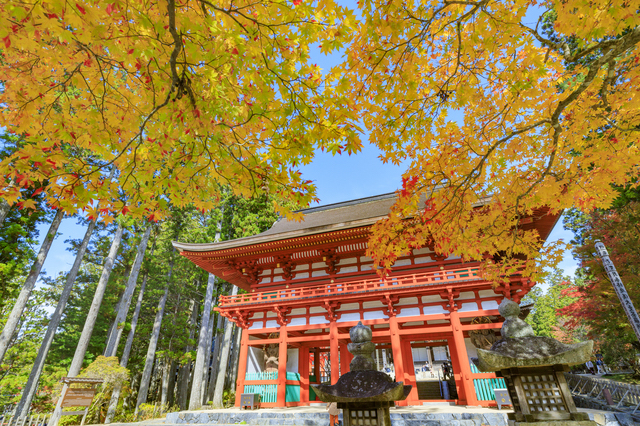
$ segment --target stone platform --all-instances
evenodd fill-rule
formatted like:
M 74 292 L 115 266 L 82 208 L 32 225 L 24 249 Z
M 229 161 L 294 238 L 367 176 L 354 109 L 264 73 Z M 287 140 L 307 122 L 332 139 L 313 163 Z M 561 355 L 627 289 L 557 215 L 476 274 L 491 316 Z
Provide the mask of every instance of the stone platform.
M 170 413 L 163 419 L 148 420 L 137 424 L 141 426 L 184 426 L 188 425 L 225 426 L 236 426 L 240 424 L 251 426 L 329 426 L 329 415 L 324 407 L 313 406 L 279 409 L 241 410 L 237 408 L 216 410 L 189 411 Z M 507 426 L 507 413 L 512 410 L 500 410 L 487 408 L 440 405 L 416 406 L 391 409 L 391 419 L 393 426 Z M 583 409 L 578 411 L 588 412 L 591 420 L 595 421 L 599 426 L 629 426 L 636 425 L 628 414 Z M 125 426 L 125 424 L 115 424 L 111 426 Z

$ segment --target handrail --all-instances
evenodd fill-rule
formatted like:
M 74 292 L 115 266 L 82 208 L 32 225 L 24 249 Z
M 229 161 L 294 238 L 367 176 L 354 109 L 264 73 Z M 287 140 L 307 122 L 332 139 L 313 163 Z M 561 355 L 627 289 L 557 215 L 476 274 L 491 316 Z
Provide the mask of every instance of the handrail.
M 297 299 L 322 296 L 343 295 L 380 290 L 388 290 L 420 286 L 431 286 L 463 281 L 480 280 L 479 267 L 437 271 L 381 278 L 364 279 L 353 281 L 331 283 L 306 287 L 301 287 L 244 294 L 232 296 L 219 296 L 219 308 L 231 305 L 278 302 L 282 302 Z
M 582 376 L 570 373 L 565 373 L 565 377 L 568 385 L 572 393 L 576 395 L 589 397 L 601 400 L 602 403 L 606 405 L 606 399 L 604 395 L 604 389 L 608 390 L 612 401 L 615 405 L 610 407 L 615 411 L 624 412 L 628 413 L 636 420 L 640 420 L 640 386 L 600 378 L 594 377 Z

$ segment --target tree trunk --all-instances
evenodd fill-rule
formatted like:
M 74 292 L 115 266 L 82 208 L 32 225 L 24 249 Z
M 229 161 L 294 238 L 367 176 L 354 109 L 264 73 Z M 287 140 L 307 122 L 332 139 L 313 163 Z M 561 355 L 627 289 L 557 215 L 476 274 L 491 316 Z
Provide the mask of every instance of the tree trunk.
M 116 328 L 117 324 L 115 320 L 115 316 L 116 317 L 124 298 L 124 291 L 119 297 L 118 301 L 115 306 L 113 311 L 114 315 L 114 319 L 111 323 L 111 324 L 107 333 L 107 337 L 105 341 L 105 348 L 103 354 L 103 356 L 107 356 L 106 353 L 106 349 L 110 339 Z
M 209 273 L 207 285 L 204 308 L 202 317 L 197 351 L 193 374 L 193 380 L 190 397 L 189 410 L 196 410 L 200 408 L 202 404 L 203 370 L 205 372 L 205 361 L 206 357 L 205 352 L 211 352 L 211 340 L 209 331 L 210 327 L 210 317 L 212 307 L 213 289 L 215 285 L 215 276 Z
M 191 361 L 180 367 L 178 382 L 178 405 L 182 411 L 187 408 L 188 386 L 191 367 Z M 189 341 L 194 339 L 198 310 L 198 304 L 193 301 L 191 303 L 191 314 L 189 322 L 190 326 Z M 190 352 L 193 348 L 187 344 L 185 352 Z
M 226 372 L 224 367 L 228 365 L 229 353 L 233 328 L 234 324 L 230 321 L 227 321 L 226 323 L 222 347 L 220 351 L 220 359 L 219 363 L 220 367 L 217 376 L 213 399 L 213 408 L 223 408 L 223 390 L 225 382 Z M 234 285 L 233 287 L 232 294 L 234 297 L 237 293 L 238 287 Z
M 235 343 L 238 329 L 234 323 L 232 327 L 231 341 L 228 361 L 227 364 L 225 381 L 224 390 L 230 389 L 231 377 L 233 373 L 233 361 L 235 357 L 236 347 Z
M 105 261 L 100 279 L 97 286 L 91 306 L 89 311 L 70 367 L 67 376 L 74 377 L 78 375 L 82 367 L 84 359 L 104 295 L 110 275 L 121 241 L 123 232 L 123 226 L 119 224 L 112 242 L 109 253 Z M 64 384 L 62 390 L 62 395 L 58 400 L 56 407 L 49 421 L 49 426 L 56 426 L 61 416 L 62 409 L 61 405 L 63 398 L 67 391 L 68 385 Z
M 233 391 L 235 390 L 236 386 L 237 377 L 238 371 L 240 348 L 242 333 L 242 329 L 236 326 L 236 331 L 234 345 L 234 350 L 230 365 L 231 369 L 231 373 L 229 383 L 229 388 Z
M 220 363 L 220 348 L 222 345 L 227 319 L 218 313 L 216 323 L 216 328 L 214 350 L 212 357 L 211 369 L 208 384 L 206 399 L 207 402 L 212 401 Z
M 167 280 L 167 284 L 165 288 L 164 293 L 159 302 L 158 309 L 155 319 L 152 333 L 146 357 L 144 370 L 142 376 L 135 409 L 134 415 L 137 416 L 140 404 L 146 403 L 149 386 L 155 353 L 159 337 L 162 319 L 170 285 L 174 262 L 175 249 L 171 256 L 170 265 Z
M 0 198 L 0 227 L 1 227 L 3 223 L 11 208 L 7 201 L 2 198 Z
M 148 272 L 145 272 L 132 319 L 130 331 L 128 336 L 120 363 L 123 368 L 127 366 L 132 346 L 139 315 L 148 277 Z M 116 386 L 113 391 L 104 424 L 110 424 L 115 414 L 119 400 L 120 394 L 123 386 Z M 133 382 L 131 386 L 133 387 Z
M 168 409 L 174 406 L 175 397 L 176 375 L 176 371 L 178 368 L 178 364 L 176 360 L 172 360 L 170 366 L 170 370 L 168 388 L 167 405 Z
M 82 242 L 80 246 L 73 265 L 67 276 L 66 281 L 54 312 L 49 322 L 45 336 L 39 350 L 27 382 L 23 389 L 21 399 L 16 408 L 16 415 L 14 418 L 17 424 L 24 423 L 29 412 L 33 398 L 36 392 L 38 386 L 38 382 L 44 366 L 46 358 L 59 324 L 72 290 L 74 283 L 92 234 L 96 224 L 96 220 L 92 220 L 89 224 Z
M 214 336 L 215 316 L 212 310 L 211 311 L 208 328 L 207 336 L 206 341 L 206 345 L 205 358 L 202 371 L 202 379 L 201 392 L 200 397 L 201 405 L 206 403 L 205 396 L 206 396 L 208 381 L 209 374 L 211 362 L 212 348 L 212 340 Z
M 55 238 L 58 228 L 62 220 L 64 215 L 62 210 L 58 210 L 52 222 L 34 263 L 19 295 L 8 318 L 0 337 L 0 365 L 8 349 L 11 341 L 16 331 L 16 327 L 25 308 L 28 300 L 37 280 L 52 243 Z
M 115 328 L 111 334 L 105 350 L 105 356 L 109 357 L 116 356 L 118 345 L 122 334 L 123 328 L 121 325 L 126 319 L 130 304 L 136 285 L 140 269 L 141 268 L 151 232 L 151 226 L 149 225 L 146 230 L 138 247 L 138 249 L 120 305 L 117 315 L 114 321 Z
M 161 401 L 160 403 L 163 410 L 166 407 L 168 398 L 169 386 L 169 378 L 171 370 L 172 362 L 169 358 L 164 358 L 164 367 L 162 383 Z

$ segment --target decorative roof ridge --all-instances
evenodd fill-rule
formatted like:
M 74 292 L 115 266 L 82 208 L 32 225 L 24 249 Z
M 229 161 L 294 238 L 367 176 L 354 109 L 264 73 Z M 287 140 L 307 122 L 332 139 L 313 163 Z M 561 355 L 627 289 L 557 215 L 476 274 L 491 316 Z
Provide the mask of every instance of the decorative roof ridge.
M 395 198 L 398 194 L 395 192 L 391 192 L 383 194 L 356 199 L 339 202 L 307 208 L 296 211 L 298 213 L 305 213 L 305 214 L 334 209 L 360 204 L 377 201 L 390 198 Z

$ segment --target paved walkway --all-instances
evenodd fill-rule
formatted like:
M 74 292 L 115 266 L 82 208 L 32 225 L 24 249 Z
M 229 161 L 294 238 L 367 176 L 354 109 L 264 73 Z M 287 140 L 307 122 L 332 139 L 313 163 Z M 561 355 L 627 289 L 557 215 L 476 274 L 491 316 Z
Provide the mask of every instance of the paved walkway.
M 501 414 L 509 413 L 513 410 L 505 409 L 499 410 L 495 408 L 454 406 L 439 404 L 431 404 L 427 405 L 391 408 L 392 423 L 408 426 L 424 425 L 426 418 L 431 418 L 437 421 L 429 421 L 428 424 L 452 425 L 479 424 L 471 420 L 460 420 L 452 421 L 453 419 L 464 418 L 466 414 L 476 417 L 480 415 L 487 419 L 496 419 L 501 421 L 481 423 L 487 425 L 506 426 L 506 415 L 503 419 Z M 263 420 L 271 418 L 273 421 L 255 423 L 250 420 L 246 425 L 296 425 L 297 423 L 279 421 L 275 418 L 286 418 L 302 416 L 309 418 L 314 415 L 326 416 L 326 410 L 323 404 L 319 406 L 291 407 L 287 408 L 270 408 L 251 411 L 234 408 L 211 410 L 200 410 L 190 413 L 229 415 L 251 415 L 257 418 L 264 416 Z M 596 420 L 597 425 L 627 426 L 635 423 L 621 422 L 616 422 L 615 413 L 580 408 L 579 411 L 589 413 L 591 419 Z M 110 426 L 171 426 L 165 422 L 166 418 L 157 418 L 134 423 L 120 424 L 115 423 Z M 413 421 L 397 421 L 398 416 L 417 419 Z M 197 421 L 188 421 L 187 425 L 204 424 Z M 327 421 L 311 422 L 320 426 L 324 426 Z M 301 424 L 309 425 L 308 420 Z M 216 424 L 219 422 L 212 422 L 208 424 Z M 184 422 L 179 426 L 185 426 Z M 451 420 L 444 420 L 450 417 Z M 233 422 L 237 424 L 241 422 Z

